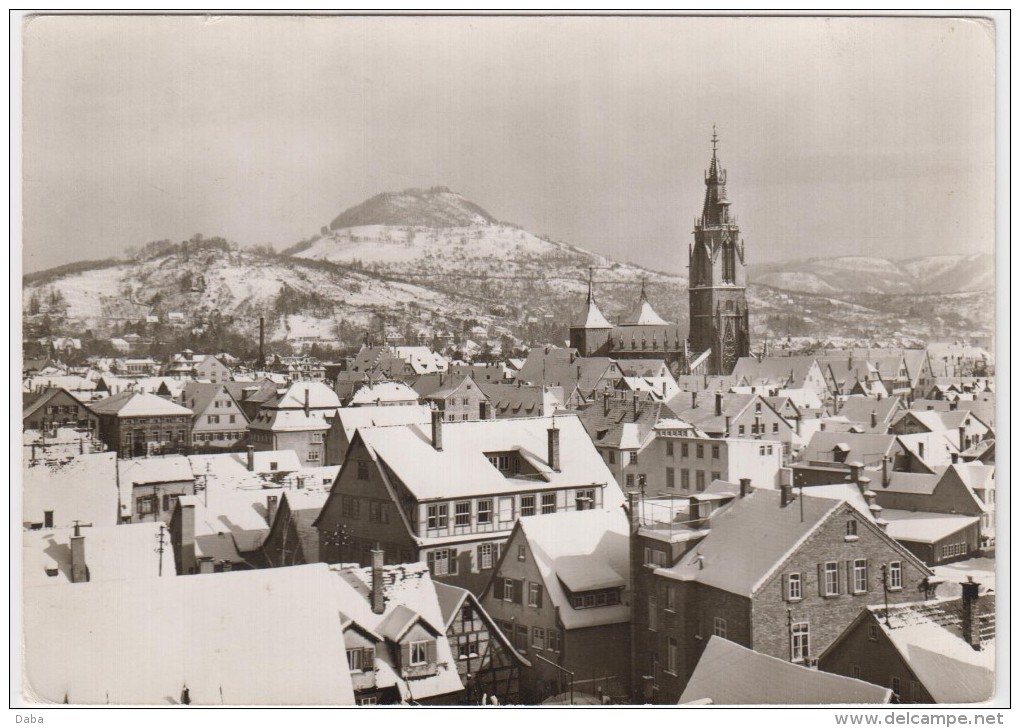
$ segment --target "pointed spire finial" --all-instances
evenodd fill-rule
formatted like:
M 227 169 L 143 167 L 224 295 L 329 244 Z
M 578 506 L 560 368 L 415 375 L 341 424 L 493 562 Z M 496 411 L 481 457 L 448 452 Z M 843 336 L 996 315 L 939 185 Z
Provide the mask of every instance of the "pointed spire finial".
M 646 288 L 647 276 L 643 275 L 641 278 L 641 284 L 640 301 L 645 302 L 648 300 L 646 292 Z
M 717 149 L 717 144 L 718 138 L 715 124 L 713 124 L 712 144 L 713 150 L 713 156 L 715 156 Z
M 589 303 L 593 301 L 593 284 L 594 266 L 589 266 L 588 287 L 588 293 L 587 298 Z

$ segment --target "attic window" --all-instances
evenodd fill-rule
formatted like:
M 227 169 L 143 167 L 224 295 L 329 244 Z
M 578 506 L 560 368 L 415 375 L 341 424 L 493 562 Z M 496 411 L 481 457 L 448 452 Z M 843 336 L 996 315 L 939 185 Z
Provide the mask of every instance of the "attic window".
M 270 471 L 277 471 L 278 469 L 278 462 L 274 461 L 270 461 Z

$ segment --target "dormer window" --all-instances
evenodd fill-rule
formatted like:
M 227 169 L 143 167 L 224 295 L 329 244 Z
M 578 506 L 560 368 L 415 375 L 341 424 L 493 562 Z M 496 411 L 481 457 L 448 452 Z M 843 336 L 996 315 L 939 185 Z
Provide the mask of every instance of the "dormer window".
M 417 641 L 410 643 L 410 655 L 409 666 L 417 666 L 426 664 L 428 661 L 428 641 Z

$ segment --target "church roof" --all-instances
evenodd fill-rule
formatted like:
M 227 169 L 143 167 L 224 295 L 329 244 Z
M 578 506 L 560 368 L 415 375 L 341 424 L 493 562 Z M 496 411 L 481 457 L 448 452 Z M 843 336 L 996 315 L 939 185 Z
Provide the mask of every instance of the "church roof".
M 669 323 L 660 317 L 652 308 L 647 298 L 644 280 L 642 282 L 642 287 L 639 301 L 636 308 L 622 321 L 623 325 L 650 325 L 654 326 L 669 325 Z

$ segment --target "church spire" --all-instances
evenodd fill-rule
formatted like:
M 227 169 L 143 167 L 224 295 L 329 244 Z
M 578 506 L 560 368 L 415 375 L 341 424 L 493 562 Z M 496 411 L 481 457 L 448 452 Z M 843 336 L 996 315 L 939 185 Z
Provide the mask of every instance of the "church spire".
M 589 267 L 588 290 L 586 300 L 586 307 L 583 326 L 585 329 L 612 328 L 612 326 L 604 316 L 598 307 L 595 300 L 594 293 L 593 272 L 595 267 Z
M 718 158 L 718 136 L 715 125 L 713 125 L 712 141 L 712 156 L 709 169 L 705 173 L 706 194 L 701 218 L 698 223 L 702 226 L 714 226 L 726 224 L 730 222 L 728 210 L 729 203 L 726 192 L 726 172 Z

